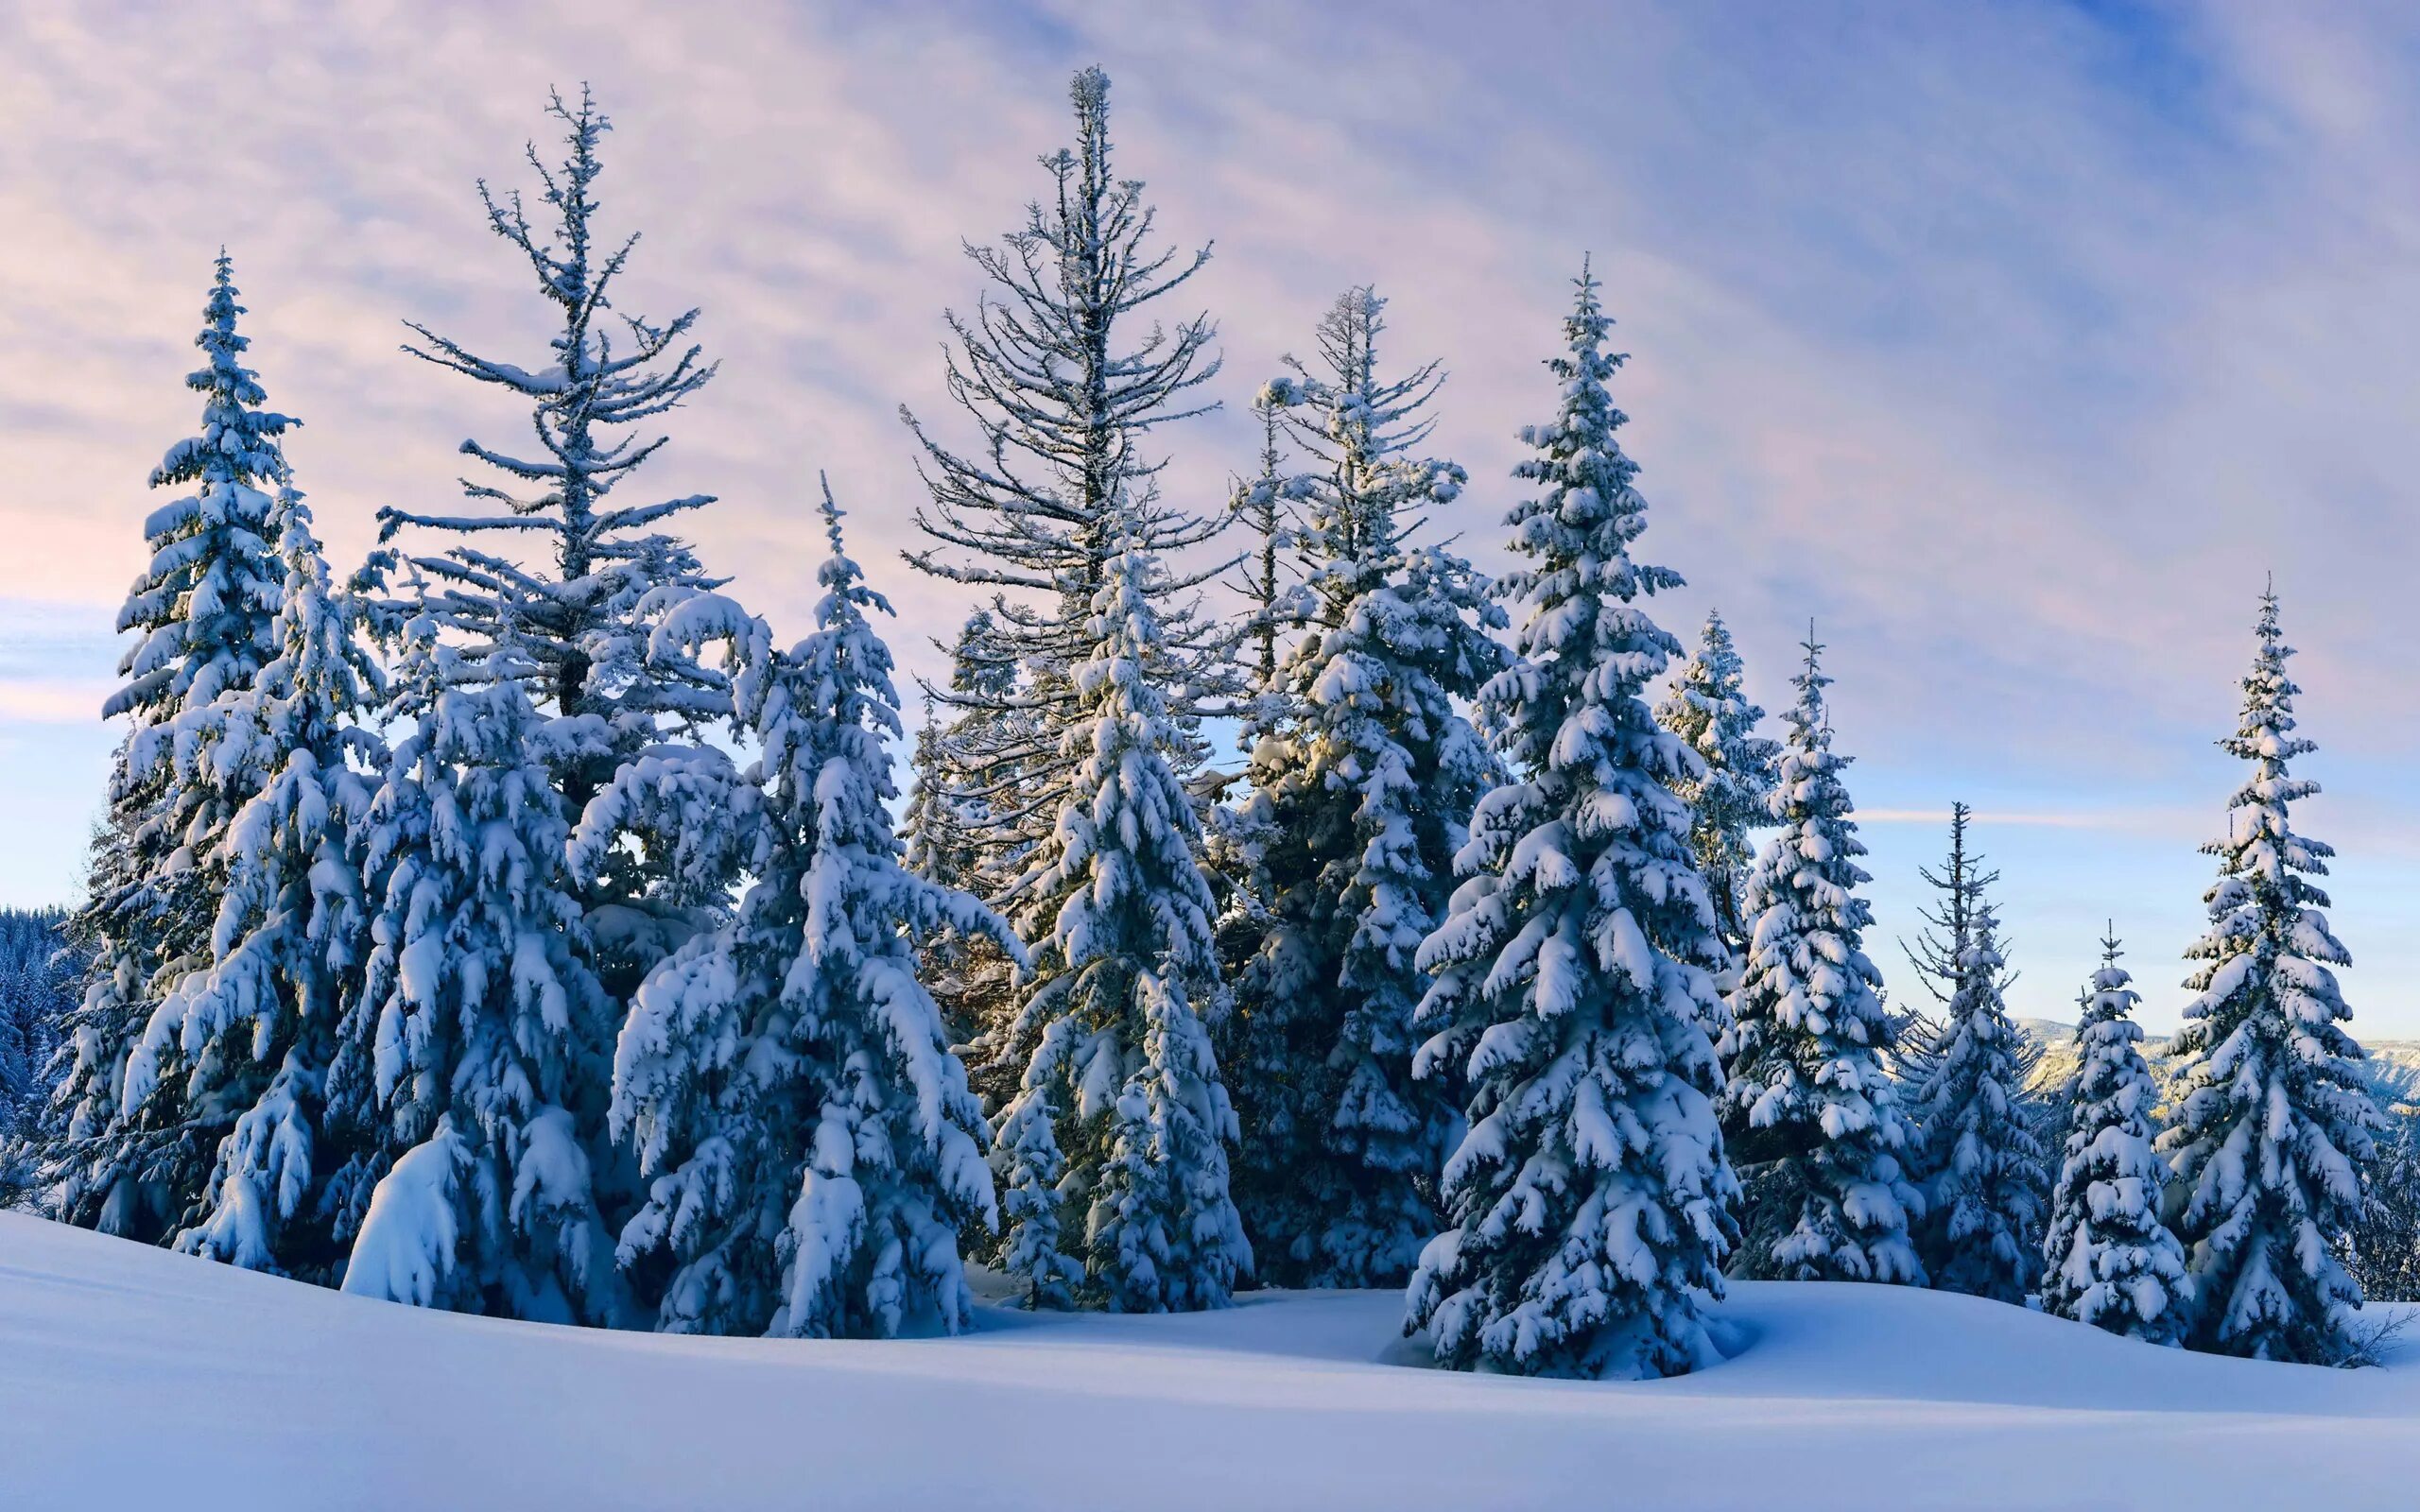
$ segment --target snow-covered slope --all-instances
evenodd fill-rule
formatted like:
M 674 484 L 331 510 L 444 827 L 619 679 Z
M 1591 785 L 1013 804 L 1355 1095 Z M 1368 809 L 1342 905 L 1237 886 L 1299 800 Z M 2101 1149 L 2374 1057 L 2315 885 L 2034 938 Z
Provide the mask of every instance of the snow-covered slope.
M 1544 1383 L 1426 1370 L 1396 1335 L 1400 1298 L 1380 1293 L 1256 1295 L 1227 1314 L 1166 1317 L 1039 1317 L 985 1310 L 975 1336 L 879 1345 L 691 1339 L 604 1333 L 440 1314 L 341 1296 L 14 1216 L 0 1215 L 0 1505 L 15 1508 L 1353 1508 L 1857 1507 L 2409 1506 L 2420 1476 L 2420 1349 L 2394 1369 L 2342 1372 L 2184 1356 L 1974 1298 L 1861 1286 L 1746 1285 L 1719 1312 L 1734 1358 L 1694 1377 L 1642 1386 Z

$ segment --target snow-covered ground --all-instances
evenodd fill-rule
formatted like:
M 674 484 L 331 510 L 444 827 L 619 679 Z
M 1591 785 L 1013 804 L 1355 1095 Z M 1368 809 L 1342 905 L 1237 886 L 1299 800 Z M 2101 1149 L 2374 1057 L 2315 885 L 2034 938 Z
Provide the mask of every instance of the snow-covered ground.
M 2219 1360 L 2133 1345 L 2056 1320 L 1963 1297 L 1860 1286 L 1741 1285 L 1720 1314 L 1732 1359 L 1693 1378 L 1642 1385 L 1543 1383 L 1438 1372 L 1397 1338 L 1400 1298 L 1388 1293 L 1253 1295 L 1226 1314 L 1169 1317 L 1029 1316 L 987 1308 L 971 1337 L 877 1344 L 686 1339 L 598 1332 L 440 1314 L 341 1296 L 15 1216 L 0 1215 L 0 1504 L 11 1508 L 1578 1508 L 2223 1507 L 2408 1508 L 2420 1491 L 2420 1347 L 2405 1342 L 2396 1367 L 2349 1372 Z

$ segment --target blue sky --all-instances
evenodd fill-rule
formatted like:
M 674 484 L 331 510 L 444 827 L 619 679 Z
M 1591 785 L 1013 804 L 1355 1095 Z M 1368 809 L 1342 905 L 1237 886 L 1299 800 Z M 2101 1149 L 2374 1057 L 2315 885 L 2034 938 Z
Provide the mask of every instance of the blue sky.
M 1064 76 L 1096 60 L 1112 72 L 1124 170 L 1148 180 L 1171 236 L 1218 242 L 1198 295 L 1221 324 L 1228 411 L 1167 433 L 1171 485 L 1214 499 L 1253 446 L 1241 404 L 1342 285 L 1373 280 L 1389 298 L 1393 356 L 1449 367 L 1435 445 L 1471 469 L 1462 539 L 1483 561 L 1495 557 L 1515 431 L 1553 403 L 1541 369 L 1582 252 L 1593 252 L 1631 360 L 1618 390 L 1654 516 L 1641 552 L 1690 578 L 1657 612 L 1685 637 L 1716 603 L 1738 630 L 1756 693 L 1773 708 L 1809 615 L 1831 648 L 1839 731 L 1874 851 L 1876 956 L 1891 972 L 1950 799 L 1976 803 L 2016 947 L 2019 1012 L 2063 1013 L 2114 916 L 2157 1025 L 2171 1023 L 2233 765 L 2211 743 L 2231 727 L 2260 583 L 2276 574 L 2325 796 L 2304 806 L 2305 828 L 2342 850 L 2336 924 L 2358 959 L 2346 988 L 2368 1033 L 2420 1036 L 2420 806 L 2402 779 L 2420 734 L 2411 419 L 2420 408 L 2420 26 L 2392 7 L 1959 5 L 684 6 L 329 8 L 11 8 L 0 25 L 0 902 L 65 898 L 100 787 L 112 607 L 140 562 L 145 472 L 194 419 L 181 385 L 212 252 L 233 251 L 272 401 L 307 422 L 291 449 L 337 557 L 358 556 L 378 505 L 442 505 L 464 435 L 510 436 L 517 418 L 395 350 L 406 317 L 513 353 L 543 339 L 522 272 L 480 227 L 472 180 L 512 181 L 546 85 L 591 79 L 617 123 L 604 190 L 612 221 L 646 232 L 630 301 L 661 314 L 697 303 L 723 377 L 674 423 L 661 486 L 721 493 L 700 544 L 780 627 L 811 602 L 813 472 L 829 468 L 916 669 L 961 603 L 897 561 L 916 485 L 896 404 L 940 412 L 940 312 L 977 290 L 958 244 L 1007 230 L 1063 131 Z

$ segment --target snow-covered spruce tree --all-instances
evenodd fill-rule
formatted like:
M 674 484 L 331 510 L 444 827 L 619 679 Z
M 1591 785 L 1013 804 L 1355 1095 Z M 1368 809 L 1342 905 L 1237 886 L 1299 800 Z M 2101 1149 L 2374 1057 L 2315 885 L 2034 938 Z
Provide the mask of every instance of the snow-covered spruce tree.
M 1680 737 L 1699 756 L 1703 775 L 1679 778 L 1676 791 L 1691 808 L 1690 849 L 1712 900 L 1719 932 L 1735 956 L 1746 949 L 1747 928 L 1739 895 L 1754 857 L 1752 832 L 1772 825 L 1771 800 L 1779 744 L 1754 732 L 1765 713 L 1744 696 L 1744 666 L 1720 610 L 1708 613 L 1697 651 L 1673 679 L 1670 694 L 1654 711 L 1658 723 Z
M 2158 1088 L 2138 1047 L 2143 1033 L 2131 1015 L 2140 996 L 2132 990 L 2114 932 L 2103 942 L 2104 958 L 2083 997 L 2078 1036 L 2082 1063 L 2075 1079 L 2073 1113 L 2053 1194 L 2040 1289 L 2044 1311 L 2127 1336 L 2173 1346 L 2188 1307 L 2183 1250 L 2159 1215 L 2169 1170 L 2153 1148 Z
M 1179 555 L 1219 532 L 1225 517 L 1187 513 L 1159 499 L 1150 432 L 1212 408 L 1194 395 L 1218 370 L 1212 322 L 1198 315 L 1166 327 L 1148 321 L 1209 259 L 1207 247 L 1187 256 L 1154 246 L 1154 215 L 1140 182 L 1113 175 L 1107 75 L 1087 67 L 1071 81 L 1078 146 L 1041 158 L 1051 190 L 998 245 L 967 248 L 988 284 L 972 317 L 947 316 L 955 345 L 944 370 L 947 395 L 975 423 L 978 445 L 953 451 L 902 406 L 921 451 L 920 469 L 931 498 L 916 521 L 932 544 L 908 558 L 918 568 L 993 595 L 985 663 L 1010 676 L 946 691 L 941 701 L 959 714 L 985 714 L 986 741 L 961 743 L 967 791 L 991 804 L 989 844 L 1011 854 L 1029 850 L 1049 835 L 1081 759 L 1066 733 L 1093 720 L 1092 703 L 1074 686 L 1074 669 L 1092 654 L 1095 596 L 1110 583 L 1129 537 L 1162 566 L 1144 580 L 1159 627 L 1152 674 L 1174 700 L 1175 730 L 1184 733 L 1202 698 L 1227 691 L 1228 633 L 1198 618 L 1192 592 L 1226 569 L 1224 560 L 1189 574 L 1174 570 Z M 1186 771 L 1201 754 L 1189 735 L 1167 752 Z M 997 869 L 1004 885 L 1023 870 L 1006 864 Z
M 549 775 L 594 756 L 606 743 L 598 720 L 541 716 L 527 695 L 538 663 L 507 620 L 476 658 L 439 635 L 442 613 L 431 611 L 406 623 L 390 715 L 406 723 L 361 830 L 372 915 L 363 989 L 339 1026 L 329 1078 L 330 1117 L 372 1131 L 375 1177 L 341 1283 L 348 1293 L 545 1321 L 620 1322 L 626 1315 L 610 1236 L 594 1197 L 595 1129 L 603 1130 L 614 1012 L 588 964 L 583 918 L 564 865 L 569 828 Z
M 666 1331 L 885 1337 L 915 1325 L 958 1331 L 972 1305 L 957 1246 L 961 1228 L 997 1222 L 983 1119 L 916 968 L 916 941 L 944 927 L 1022 955 L 1007 926 L 969 896 L 906 870 L 886 804 L 894 794 L 886 738 L 900 732 L 889 652 L 866 616 L 890 610 L 842 551 L 838 512 L 826 490 L 823 507 L 832 541 L 813 635 L 778 652 L 765 625 L 719 594 L 689 598 L 656 633 L 666 650 L 684 659 L 722 641 L 735 664 L 736 735 L 763 752 L 744 772 L 712 750 L 690 754 L 685 775 L 653 769 L 681 752 L 634 763 L 591 808 L 573 852 L 591 866 L 625 833 L 667 817 L 652 811 L 666 792 L 723 784 L 725 838 L 751 882 L 731 922 L 662 963 L 642 985 L 616 1050 L 614 1131 L 636 1146 L 648 1197 L 621 1236 L 620 1259 L 638 1275 L 662 1275 L 657 1325 Z
M 2361 1214 L 2362 1178 L 2381 1120 L 2357 1066 L 2364 1052 L 2341 1025 L 2350 1015 L 2331 970 L 2350 960 L 2326 925 L 2327 896 L 2309 878 L 2325 874 L 2331 848 L 2292 832 L 2290 804 L 2319 791 L 2316 782 L 2290 775 L 2290 760 L 2317 748 L 2296 730 L 2277 600 L 2273 590 L 2261 597 L 2255 663 L 2244 680 L 2240 725 L 2221 746 L 2253 768 L 2230 800 L 2230 834 L 2203 848 L 2221 859 L 2221 878 L 2204 896 L 2212 927 L 2187 953 L 2202 964 L 2185 985 L 2198 994 L 2172 1048 L 2183 1066 L 2174 1121 L 2158 1142 L 2174 1169 L 2165 1214 L 2186 1247 L 2196 1314 L 2186 1342 L 2193 1349 L 2258 1358 L 2332 1364 L 2348 1357 L 2350 1316 L 2362 1296 L 2338 1257 L 2337 1244 Z
M 126 1072 L 125 1106 L 137 1108 L 158 1089 L 164 1065 L 188 1067 L 182 1091 L 186 1118 L 233 1118 L 210 1177 L 175 1241 L 180 1248 L 248 1266 L 331 1282 L 341 1270 L 344 1242 L 322 1187 L 342 1161 L 320 1115 L 336 1025 L 357 989 L 370 939 L 360 862 L 350 833 L 366 816 L 384 747 L 360 720 L 383 697 L 384 679 L 360 640 L 356 605 L 334 589 L 305 503 L 289 479 L 280 487 L 268 524 L 285 572 L 271 659 L 248 689 L 224 693 L 205 711 L 193 711 L 194 736 L 178 759 L 179 782 L 213 789 L 242 804 L 206 861 L 222 885 L 206 969 L 189 972 L 155 1009 Z
M 1854 889 L 1870 878 L 1854 858 L 1864 853 L 1840 772 L 1849 760 L 1833 752 L 1817 644 L 1810 631 L 1772 801 L 1781 831 L 1762 851 L 1742 893 L 1751 936 L 1740 981 L 1731 997 L 1732 1022 L 1717 1046 L 1729 1076 L 1720 1100 L 1726 1148 L 1748 1191 L 1746 1234 L 1733 1273 L 1750 1278 L 1925 1283 L 1910 1229 L 1924 1201 L 1901 1164 L 1917 1144 L 1884 1066 L 1890 1022 L 1877 996 L 1880 977 L 1861 947 L 1871 910 Z
M 704 667 L 648 658 L 650 629 L 679 598 L 720 586 L 665 524 L 714 502 L 708 494 L 619 504 L 614 496 L 666 442 L 632 432 L 691 398 L 717 371 L 690 339 L 697 309 L 659 325 L 615 307 L 610 296 L 639 238 L 601 242 L 596 189 L 608 121 L 584 88 L 576 107 L 551 95 L 547 111 L 564 129 L 564 160 L 550 168 L 528 147 L 544 209 L 534 225 L 519 193 L 479 192 L 491 229 L 527 260 L 556 325 L 545 359 L 528 367 L 486 357 L 417 323 L 406 352 L 527 403 L 538 452 L 527 457 L 466 439 L 460 450 L 503 475 L 501 485 L 465 479 L 464 494 L 494 512 L 447 516 L 382 509 L 383 535 L 417 526 L 458 542 L 412 562 L 437 588 L 407 611 L 430 614 L 476 659 L 508 637 L 515 644 L 530 699 L 541 712 L 597 721 L 604 737 L 556 744 L 550 779 L 573 818 L 624 763 L 670 735 L 728 718 L 729 690 Z M 732 878 L 704 894 L 682 894 L 665 885 L 668 866 L 656 856 L 625 853 L 581 891 L 607 985 L 620 996 L 694 924 L 689 910 L 713 908 Z
M 1034 956 L 1002 1049 L 1023 1059 L 1021 1086 L 995 1122 L 994 1166 L 1002 1175 L 1009 1229 L 1001 1263 L 1034 1306 L 1066 1306 L 1080 1296 L 1127 1313 L 1222 1307 L 1253 1260 L 1230 1193 L 1227 1148 L 1238 1132 L 1204 1020 L 1223 1008 L 1212 932 L 1213 896 L 1197 860 L 1201 829 L 1170 760 L 1180 739 L 1152 669 L 1158 660 L 1152 554 L 1132 537 L 1089 621 L 1095 647 L 1071 679 L 1090 716 L 1064 731 L 1074 780 L 1055 825 L 1011 896 Z
M 1738 1190 L 1724 1154 L 1713 1100 L 1722 1084 L 1709 1031 L 1722 1014 L 1710 973 L 1728 960 L 1690 850 L 1690 812 L 1667 785 L 1696 781 L 1700 763 L 1651 717 L 1645 692 L 1681 648 L 1634 601 L 1682 581 L 1676 573 L 1631 560 L 1647 512 L 1615 433 L 1624 420 L 1604 387 L 1621 359 L 1602 351 L 1611 324 L 1584 270 L 1565 330 L 1569 352 L 1549 361 L 1563 394 L 1556 421 L 1522 432 L 1533 454 L 1514 470 L 1542 491 L 1512 511 L 1512 551 L 1529 562 L 1502 583 L 1526 611 L 1514 665 L 1491 679 L 1480 697 L 1520 779 L 1493 789 L 1478 804 L 1450 915 L 1421 947 L 1419 965 L 1437 974 L 1420 1008 L 1420 1074 L 1468 1076 L 1470 1128 L 1443 1168 L 1448 1228 L 1426 1246 L 1409 1290 L 1407 1332 L 1427 1327 L 1443 1363 L 1534 1374 L 1641 1378 L 1674 1375 L 1713 1360 L 1700 1298 L 1721 1297 Z
M 196 739 L 219 697 L 246 693 L 273 651 L 281 573 L 272 540 L 270 490 L 285 469 L 278 438 L 299 422 L 272 411 L 246 354 L 231 260 L 221 251 L 197 342 L 207 361 L 185 380 L 204 400 L 199 432 L 173 445 L 149 478 L 152 488 L 188 489 L 145 522 L 152 558 L 122 606 L 116 627 L 137 637 L 118 662 L 123 684 L 104 704 L 104 717 L 128 716 L 129 731 L 113 761 L 107 815 L 72 933 L 91 954 L 89 988 L 69 1029 L 71 1058 L 45 1127 L 40 1180 L 53 1214 L 68 1222 L 146 1240 L 172 1234 L 208 1190 L 213 1155 L 232 1111 L 186 1109 L 182 1059 L 159 1063 L 137 1097 L 128 1099 L 127 1064 L 155 1008 L 184 974 L 206 966 L 222 878 L 213 858 L 245 791 L 240 785 L 185 782 Z
M 1305 627 L 1279 675 L 1280 706 L 1252 750 L 1244 824 L 1255 829 L 1270 914 L 1259 951 L 1241 976 L 1246 1130 L 1239 1187 L 1265 1280 L 1278 1285 L 1379 1286 L 1406 1279 L 1441 1220 L 1434 1177 L 1460 1134 L 1461 1091 L 1452 1071 L 1415 1082 L 1413 1015 L 1429 981 L 1414 960 L 1420 943 L 1443 919 L 1472 806 L 1497 774 L 1491 753 L 1456 708 L 1505 663 L 1503 648 L 1485 632 L 1506 622 L 1484 578 L 1455 554 L 1409 541 L 1429 512 L 1453 501 L 1465 479 L 1458 465 L 1415 455 L 1441 376 L 1433 362 L 1392 382 L 1378 378 L 1374 351 L 1384 301 L 1367 287 L 1346 291 L 1320 322 L 1318 369 L 1300 364 L 1268 390 L 1316 465 L 1299 483 Z
M 1929 1072 L 1911 1095 L 1910 1111 L 1919 1129 L 1918 1173 L 1926 1194 L 1926 1214 L 1915 1229 L 1919 1255 L 1934 1287 L 2021 1305 L 2038 1277 L 2048 1174 L 2045 1153 L 2030 1125 L 2024 1091 L 2023 1038 L 2007 1012 L 2002 991 L 2005 971 L 1992 905 L 1977 895 L 1967 915 L 1966 941 L 1958 967 L 1958 986 L 1931 1050 Z

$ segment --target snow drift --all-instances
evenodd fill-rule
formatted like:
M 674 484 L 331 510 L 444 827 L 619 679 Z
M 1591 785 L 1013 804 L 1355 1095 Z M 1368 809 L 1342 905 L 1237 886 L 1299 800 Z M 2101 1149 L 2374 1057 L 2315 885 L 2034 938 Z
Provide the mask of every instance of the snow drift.
M 11 1507 L 354 1508 L 1316 1508 L 1782 1507 L 2304 1506 L 2341 1509 L 2410 1505 L 2420 1442 L 2420 1349 L 2407 1344 L 2389 1369 L 2348 1372 L 2184 1355 L 1969 1297 L 1847 1284 L 1744 1284 L 1712 1314 L 1730 1359 L 1695 1376 L 1641 1385 L 1555 1383 L 1442 1372 L 1397 1336 L 1401 1297 L 1384 1293 L 1252 1294 L 1227 1313 L 1149 1317 L 1028 1315 L 985 1307 L 967 1337 L 870 1343 L 712 1339 L 595 1332 L 430 1313 L 337 1294 L 23 1217 L 0 1215 L 0 1503 Z

